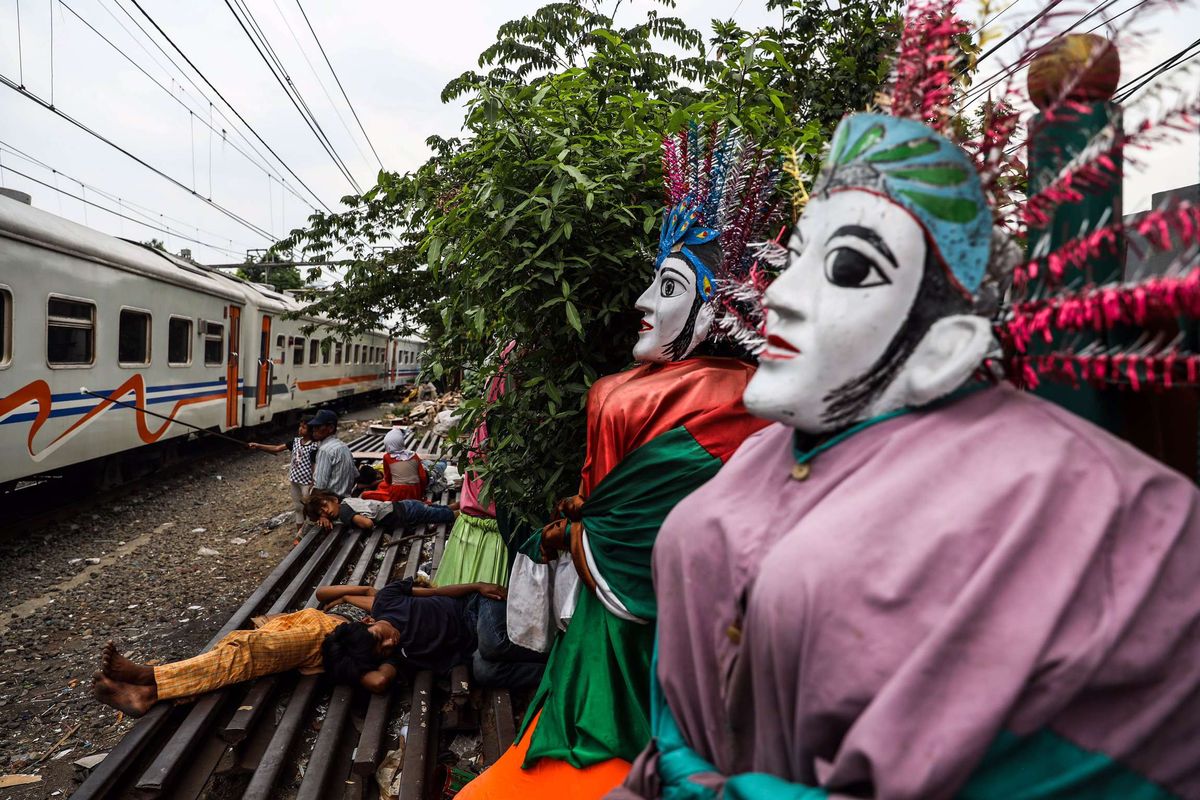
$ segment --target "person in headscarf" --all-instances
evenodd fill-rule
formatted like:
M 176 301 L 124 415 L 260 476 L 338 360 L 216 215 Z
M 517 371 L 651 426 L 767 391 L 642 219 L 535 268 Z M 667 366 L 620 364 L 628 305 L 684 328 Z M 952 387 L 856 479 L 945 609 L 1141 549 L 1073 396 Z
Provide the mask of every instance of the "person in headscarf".
M 668 200 L 653 278 L 635 305 L 643 316 L 632 369 L 596 380 L 587 395 L 587 450 L 577 495 L 558 504 L 563 516 L 526 541 L 518 558 L 557 560 L 558 552 L 569 553 L 581 586 L 570 624 L 552 645 L 545 674 L 532 700 L 515 745 L 460 793 L 461 800 L 598 798 L 620 783 L 650 734 L 647 702 L 656 613 L 650 577 L 650 555 L 661 521 L 675 503 L 709 479 L 749 434 L 766 424 L 749 416 L 739 397 L 756 369 L 746 352 L 728 343 L 722 325 L 725 283 L 748 272 L 752 260 L 746 246 L 749 234 L 763 232 L 772 215 L 777 162 L 732 131 L 692 126 L 664 142 Z M 721 356 L 714 341 L 728 348 Z
M 363 492 L 361 497 L 370 500 L 395 501 L 410 499 L 422 499 L 429 478 L 422 462 L 417 453 L 407 448 L 408 432 L 400 427 L 394 427 L 384 438 L 384 450 L 382 481 L 375 489 Z
M 995 349 L 987 280 L 1012 267 L 1011 249 L 992 230 L 991 209 L 971 153 L 917 120 L 860 112 L 842 120 L 805 212 L 793 232 L 786 269 L 766 292 L 768 346 L 744 396 L 749 411 L 775 423 L 750 437 L 715 478 L 677 504 L 662 526 L 653 558 L 659 623 L 652 705 L 653 738 L 614 799 L 729 800 L 864 798 L 883 800 L 1200 797 L 1200 491 L 1186 479 L 1090 423 L 1040 398 L 979 378 Z M 920 2 L 909 24 L 958 35 L 953 15 Z M 938 48 L 912 46 L 917 57 L 953 70 Z M 951 82 L 934 76 L 919 85 L 938 88 Z M 916 115 L 929 120 L 931 103 L 920 103 Z M 905 43 L 923 38 L 906 29 Z

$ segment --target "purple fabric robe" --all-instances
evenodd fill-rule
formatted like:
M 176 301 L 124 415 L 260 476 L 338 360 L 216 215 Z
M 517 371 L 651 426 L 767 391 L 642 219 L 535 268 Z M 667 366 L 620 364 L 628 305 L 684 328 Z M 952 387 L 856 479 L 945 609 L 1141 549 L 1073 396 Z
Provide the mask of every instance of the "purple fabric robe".
M 955 796 L 1002 730 L 1022 736 L 1046 729 L 1090 752 L 1099 752 L 1184 798 L 1200 796 L 1200 493 L 1188 480 L 1064 409 L 1001 386 L 933 410 L 911 413 L 867 428 L 815 457 L 808 480 L 793 480 L 793 430 L 776 424 L 750 437 L 715 478 L 677 505 L 662 527 L 653 556 L 659 609 L 659 682 L 688 745 L 725 775 L 761 771 L 841 796 L 933 800 Z M 659 790 L 653 742 L 614 797 L 656 797 Z M 723 778 L 709 774 L 700 783 L 719 786 Z

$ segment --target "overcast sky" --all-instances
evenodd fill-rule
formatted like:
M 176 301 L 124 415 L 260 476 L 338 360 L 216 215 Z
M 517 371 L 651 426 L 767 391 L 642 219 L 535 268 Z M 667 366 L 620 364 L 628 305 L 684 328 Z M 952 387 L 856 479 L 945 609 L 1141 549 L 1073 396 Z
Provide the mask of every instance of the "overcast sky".
M 151 28 L 130 0 L 0 0 L 0 73 L 69 114 L 183 184 L 277 237 L 302 224 L 314 201 L 297 180 L 269 159 L 290 188 L 236 151 L 266 150 L 226 109 L 232 125 L 213 110 L 209 129 L 209 102 L 176 71 L 132 20 Z M 432 2 L 365 0 L 301 0 L 385 167 L 402 171 L 417 167 L 427 156 L 426 136 L 458 134 L 462 108 L 439 103 L 439 92 L 448 80 L 475 66 L 478 53 L 493 42 L 498 25 L 536 9 L 543 0 L 439 0 Z M 173 252 L 188 246 L 198 260 L 209 263 L 239 261 L 247 249 L 264 247 L 269 241 L 9 88 L 0 85 L 0 185 L 30 191 L 38 207 L 119 236 L 142 240 L 161 237 Z M 280 88 L 223 1 L 138 0 L 146 11 L 321 200 L 337 209 L 339 198 L 352 190 Z M 248 0 L 249 8 L 353 176 L 364 189 L 373 184 L 378 167 L 309 33 L 295 0 Z M 1126 182 L 1126 210 L 1147 208 L 1151 192 L 1200 181 L 1200 142 L 1194 138 L 1139 156 L 1148 166 Z M 1162 10 L 1146 17 L 1147 45 L 1137 52 L 1122 51 L 1125 75 L 1132 76 L 1192 42 L 1200 28 L 1200 13 L 1194 5 L 1183 11 Z M 734 17 L 747 28 L 767 22 L 763 0 L 680 0 L 677 13 L 707 32 L 709 19 Z M 173 231 L 164 234 L 99 210 L 12 173 L 13 169 L 72 193 Z M 993 24 L 1006 32 L 1030 17 L 1046 0 L 1021 0 Z M 169 90 L 165 92 L 80 21 L 82 17 Z M 1005 50 L 983 64 L 984 76 L 1004 65 Z M 8 152 L 13 147 L 59 171 L 59 175 Z M 1118 13 L 1138 0 L 1115 0 L 1108 11 Z M 155 40 L 174 57 L 173 49 L 155 33 Z M 636 0 L 634 9 L 647 7 L 649 0 Z M 625 3 L 621 15 L 638 13 Z M 122 200 L 97 195 L 100 189 Z

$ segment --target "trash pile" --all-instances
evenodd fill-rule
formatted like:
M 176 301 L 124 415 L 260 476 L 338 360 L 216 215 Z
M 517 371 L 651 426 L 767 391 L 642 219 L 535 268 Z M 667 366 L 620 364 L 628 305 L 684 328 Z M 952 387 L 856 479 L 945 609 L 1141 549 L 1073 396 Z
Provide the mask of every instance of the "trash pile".
M 462 403 L 462 393 L 453 391 L 441 395 L 433 399 L 417 402 L 408 407 L 404 413 L 390 416 L 385 415 L 385 419 L 390 419 L 392 422 L 420 429 L 427 429 L 434 426 L 444 417 L 448 418 L 452 416 L 452 412 Z

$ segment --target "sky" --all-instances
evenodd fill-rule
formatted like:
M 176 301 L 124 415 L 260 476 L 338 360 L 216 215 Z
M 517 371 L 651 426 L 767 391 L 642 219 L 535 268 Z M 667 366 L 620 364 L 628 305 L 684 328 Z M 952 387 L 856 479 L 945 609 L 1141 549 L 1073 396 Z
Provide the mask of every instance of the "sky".
M 0 185 L 31 192 L 35 206 L 117 236 L 138 240 L 163 239 L 172 253 L 186 247 L 203 263 L 240 262 L 248 250 L 268 246 L 269 239 L 200 199 L 207 198 L 275 238 L 302 224 L 316 202 L 300 180 L 333 209 L 353 190 L 296 111 L 223 1 L 138 0 L 141 6 L 300 178 L 296 179 L 265 154 L 265 148 L 235 117 L 193 73 L 199 92 L 153 43 L 183 62 L 130 0 L 0 0 L 0 73 L 174 179 L 173 184 L 8 87 L 0 84 Z M 300 0 L 384 166 L 402 172 L 415 168 L 428 157 L 427 136 L 459 134 L 462 104 L 441 104 L 438 94 L 447 81 L 473 67 L 503 22 L 534 11 L 543 0 L 440 0 L 428 2 L 370 0 Z M 379 167 L 312 38 L 296 0 L 244 0 L 358 185 L 372 186 Z M 1148 208 L 1150 193 L 1200 181 L 1200 139 L 1194 136 L 1139 156 L 1144 168 L 1126 180 L 1126 211 Z M 1139 28 L 1146 33 L 1141 48 L 1122 49 L 1124 74 L 1131 76 L 1191 43 L 1200 27 L 1200 11 L 1195 4 L 1182 10 L 1164 9 L 1146 15 Z M 679 0 L 676 13 L 706 32 L 712 18 L 733 18 L 750 29 L 769 21 L 763 0 Z M 1010 31 L 1038 10 L 1046 0 L 1021 0 L 992 23 L 992 30 Z M 980 75 L 989 75 L 1012 58 L 1010 46 L 983 63 Z M 89 200 L 168 231 L 164 233 L 105 212 L 76 198 Z M 634 16 L 651 0 L 626 0 L 619 14 Z M 1116 14 L 1139 0 L 1114 0 L 1107 13 Z M 66 196 L 17 174 L 14 170 L 76 196 Z M 963 3 L 963 13 L 974 17 L 975 3 Z

